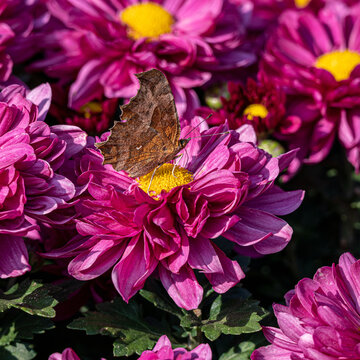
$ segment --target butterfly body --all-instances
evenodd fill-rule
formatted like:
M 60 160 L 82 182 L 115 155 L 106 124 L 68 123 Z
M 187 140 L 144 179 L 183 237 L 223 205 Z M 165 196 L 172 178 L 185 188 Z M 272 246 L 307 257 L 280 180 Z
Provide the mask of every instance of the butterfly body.
M 140 88 L 136 96 L 132 97 L 129 103 L 120 107 L 122 112 L 120 121 L 115 122 L 108 139 L 104 142 L 95 144 L 100 150 L 104 157 L 104 164 L 112 164 L 116 171 L 124 170 L 132 177 L 143 176 L 164 163 L 173 160 L 176 156 L 188 143 L 190 139 L 180 139 L 180 125 L 172 93 L 165 75 L 159 70 L 153 69 L 136 75 L 140 82 Z

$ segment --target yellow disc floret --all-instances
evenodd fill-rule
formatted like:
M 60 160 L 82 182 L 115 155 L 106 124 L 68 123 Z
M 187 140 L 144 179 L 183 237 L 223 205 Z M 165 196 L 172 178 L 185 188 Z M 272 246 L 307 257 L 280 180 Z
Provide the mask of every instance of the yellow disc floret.
M 351 73 L 356 66 L 360 64 L 360 53 L 355 51 L 347 50 L 343 50 L 341 51 L 334 51 L 324 54 L 317 58 L 314 66 L 328 71 L 333 75 L 336 81 L 340 81 L 345 80 L 349 78 Z
M 146 2 L 129 6 L 120 13 L 120 18 L 123 23 L 128 26 L 128 36 L 136 40 L 142 38 L 156 38 L 163 34 L 170 33 L 174 22 L 172 15 L 159 5 L 152 2 Z
M 310 0 L 294 0 L 295 4 L 296 7 L 299 8 L 304 8 L 312 1 Z
M 264 105 L 260 104 L 251 104 L 244 109 L 243 115 L 246 115 L 248 120 L 253 120 L 254 116 L 255 117 L 265 118 L 268 114 L 268 111 Z
M 185 185 L 193 181 L 193 174 L 186 169 L 176 165 L 172 164 L 166 163 L 161 166 L 154 172 L 154 170 L 143 176 L 138 179 L 139 187 L 144 191 L 149 193 L 152 197 L 156 198 L 160 195 L 162 190 L 168 192 L 175 187 Z
M 103 110 L 101 105 L 99 102 L 95 102 L 95 101 L 93 102 L 89 102 L 81 107 L 79 110 L 79 112 L 83 114 L 86 119 L 90 119 L 91 115 L 98 114 L 102 113 Z

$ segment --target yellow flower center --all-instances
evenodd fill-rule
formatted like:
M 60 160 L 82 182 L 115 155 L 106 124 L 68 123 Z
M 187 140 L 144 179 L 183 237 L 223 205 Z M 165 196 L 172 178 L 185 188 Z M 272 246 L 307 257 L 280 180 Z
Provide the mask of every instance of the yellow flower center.
M 265 118 L 268 114 L 268 111 L 264 105 L 260 104 L 252 104 L 248 106 L 247 106 L 242 114 L 247 116 L 248 120 L 253 120 L 254 116 L 255 117 Z
M 294 3 L 295 1 L 295 6 L 298 8 L 304 8 L 312 1 L 310 0 L 295 0 Z
M 343 50 L 341 51 L 334 51 L 324 54 L 317 58 L 314 66 L 328 71 L 333 75 L 336 81 L 340 81 L 345 80 L 349 78 L 351 73 L 356 66 L 360 64 L 360 54 L 357 52 L 349 50 Z
M 81 107 L 79 110 L 79 112 L 83 114 L 86 119 L 90 119 L 91 115 L 95 114 L 99 114 L 102 113 L 103 110 L 101 104 L 98 102 L 89 102 Z
M 170 33 L 172 25 L 174 22 L 172 15 L 159 5 L 152 2 L 146 2 L 129 6 L 120 13 L 120 18 L 122 22 L 128 26 L 128 36 L 136 40 L 144 37 L 151 38 L 156 38 L 163 34 Z
M 165 163 L 156 170 L 154 176 L 153 175 L 154 171 L 153 170 L 147 174 L 141 177 L 137 180 L 140 188 L 144 191 L 149 193 L 152 197 L 156 198 L 160 195 L 162 190 L 168 192 L 175 187 L 185 185 L 193 181 L 193 174 L 186 169 L 176 165 L 173 173 L 174 164 Z

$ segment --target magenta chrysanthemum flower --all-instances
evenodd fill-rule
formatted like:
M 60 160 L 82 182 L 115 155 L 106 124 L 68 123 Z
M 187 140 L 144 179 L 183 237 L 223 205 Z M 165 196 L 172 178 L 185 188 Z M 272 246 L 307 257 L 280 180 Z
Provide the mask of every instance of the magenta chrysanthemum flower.
M 247 140 L 255 138 L 253 133 L 231 131 L 225 134 L 218 134 L 227 130 L 225 126 L 204 131 L 202 135 L 215 135 L 201 138 L 198 128 L 186 125 L 182 130 L 183 136 L 191 130 L 195 138 L 190 141 L 172 175 L 173 164 L 165 164 L 157 170 L 151 182 L 152 172 L 138 179 L 132 179 L 123 172 L 115 172 L 110 165 L 101 166 L 102 158 L 98 152 L 90 149 L 77 165 L 78 183 L 87 187 L 88 195 L 84 197 L 82 213 L 77 222 L 77 231 L 86 238 L 77 237 L 62 248 L 48 253 L 48 257 L 74 257 L 68 267 L 69 273 L 77 279 L 86 280 L 95 278 L 113 267 L 112 280 L 118 292 L 127 301 L 143 286 L 147 278 L 154 273 L 158 275 L 169 294 L 179 306 L 188 309 L 196 309 L 202 298 L 203 289 L 197 281 L 194 273 L 195 269 L 203 272 L 217 292 L 223 293 L 240 281 L 244 275 L 238 263 L 229 259 L 211 240 L 222 235 L 233 242 L 240 253 L 257 256 L 273 253 L 282 250 L 291 238 L 292 230 L 286 222 L 275 216 L 290 213 L 300 205 L 303 197 L 303 191 L 284 192 L 273 184 L 282 168 L 287 166 L 294 156 L 293 152 L 274 159 Z
M 205 118 L 210 115 L 213 115 L 206 121 L 212 125 L 217 125 L 224 124 L 226 120 L 230 129 L 236 129 L 245 124 L 249 124 L 253 126 L 258 137 L 263 137 L 273 133 L 276 137 L 277 134 L 286 134 L 293 133 L 298 130 L 300 123 L 299 118 L 285 117 L 285 96 L 284 92 L 273 85 L 269 83 L 262 81 L 257 82 L 249 77 L 246 86 L 230 82 L 228 86 L 229 97 L 221 97 L 222 108 L 217 111 L 203 107 L 198 109 L 197 113 Z
M 11 74 L 13 63 L 18 63 L 30 58 L 36 51 L 35 32 L 46 24 L 49 19 L 50 15 L 47 11 L 45 5 L 39 0 L 30 1 L 14 0 L 6 0 L 1 2 L 0 7 L 0 30 L 1 34 L 0 41 L 0 82 L 6 81 Z
M 339 264 L 331 267 L 323 267 L 318 270 L 313 279 L 303 278 L 296 286 L 294 290 L 285 295 L 287 306 L 275 304 L 274 309 L 280 329 L 271 327 L 263 327 L 265 336 L 273 345 L 257 349 L 251 356 L 251 360 L 354 360 L 360 358 L 360 260 L 356 260 L 350 253 L 344 253 L 339 260 Z
M 168 339 L 166 335 L 160 336 L 160 338 L 154 348 L 150 351 L 144 351 L 139 358 L 139 360 L 212 360 L 212 354 L 210 346 L 207 344 L 201 344 L 192 350 L 188 352 L 185 348 L 180 348 L 172 349 L 170 340 Z
M 336 136 L 345 148 L 350 162 L 359 170 L 360 164 L 360 129 L 357 124 L 360 113 L 360 45 L 359 38 L 360 16 L 360 6 L 348 7 L 341 2 L 331 2 L 315 16 L 309 12 L 289 11 L 283 14 L 278 27 L 269 41 L 262 65 L 263 70 L 270 80 L 284 87 L 288 94 L 294 95 L 294 103 L 291 110 L 302 119 L 302 125 L 299 132 L 289 139 L 293 147 L 301 147 L 300 156 L 311 163 L 319 162 L 328 154 Z
M 27 252 L 22 237 L 28 235 L 31 230 L 35 229 L 37 221 L 45 222 L 53 224 L 62 224 L 69 219 L 65 216 L 53 216 L 54 212 L 70 206 L 68 202 L 75 196 L 75 187 L 71 181 L 55 172 L 64 161 L 64 153 L 66 149 L 66 142 L 60 139 L 43 120 L 50 105 L 51 91 L 49 85 L 42 85 L 27 94 L 25 88 L 16 85 L 12 85 L 5 88 L 0 94 L 0 180 L 1 184 L 0 199 L 0 248 L 3 255 L 0 260 L 0 278 L 4 278 L 21 275 L 30 268 L 27 261 Z
M 66 348 L 62 353 L 55 353 L 49 356 L 48 360 L 80 360 L 80 359 L 74 351 L 70 348 Z
M 75 352 L 75 351 L 70 348 L 66 348 L 62 353 L 53 353 L 53 354 L 49 356 L 48 360 L 81 360 Z M 107 360 L 103 358 L 102 358 L 99 360 Z
M 165 0 L 152 2 L 132 1 L 91 0 L 86 2 L 86 6 L 76 2 L 65 0 L 57 0 L 48 3 L 50 12 L 64 24 L 64 28 L 51 33 L 43 39 L 46 47 L 45 58 L 33 66 L 45 70 L 48 75 L 60 79 L 61 84 L 70 83 L 69 106 L 76 109 L 104 94 L 108 98 L 128 98 L 135 95 L 138 84 L 133 74 L 156 67 L 165 74 L 170 82 L 179 113 L 184 114 L 186 107 L 193 108 L 198 107 L 198 99 L 192 88 L 202 85 L 212 77 L 212 72 L 228 70 L 251 64 L 255 57 L 238 49 L 242 42 L 243 26 L 239 13 L 233 5 L 227 0 L 196 1 L 188 0 L 177 2 Z

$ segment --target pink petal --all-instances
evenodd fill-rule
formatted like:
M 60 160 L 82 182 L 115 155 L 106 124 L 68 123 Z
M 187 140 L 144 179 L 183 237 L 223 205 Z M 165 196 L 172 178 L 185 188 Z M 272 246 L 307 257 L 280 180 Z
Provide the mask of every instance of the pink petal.
M 22 275 L 31 269 L 31 268 L 28 262 L 28 253 L 24 241 L 21 237 L 5 235 L 1 235 L 0 244 L 0 252 L 2 255 L 0 258 L 0 278 L 16 277 Z
M 162 266 L 159 266 L 159 272 L 160 278 L 163 285 L 167 291 L 170 296 L 178 306 L 187 310 L 197 309 L 203 297 L 203 290 L 197 281 L 193 271 L 189 267 L 185 266 L 177 273 L 172 273 Z
M 140 289 L 143 287 L 146 280 L 153 272 L 159 263 L 154 256 L 150 254 L 145 254 L 149 251 L 146 244 L 143 236 L 137 236 L 132 238 L 125 251 L 121 259 L 113 269 L 112 274 L 112 280 L 116 289 L 125 301 L 128 302 L 131 297 Z

